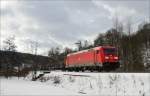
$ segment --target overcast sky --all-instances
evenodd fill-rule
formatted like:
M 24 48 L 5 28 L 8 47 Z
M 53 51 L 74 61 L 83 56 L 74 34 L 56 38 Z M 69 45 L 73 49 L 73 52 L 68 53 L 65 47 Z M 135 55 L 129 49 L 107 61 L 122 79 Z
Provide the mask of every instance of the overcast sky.
M 0 3 L 1 4 L 0 9 L 0 19 L 1 42 L 10 36 L 15 36 L 16 38 L 15 42 L 18 47 L 17 50 L 21 52 L 27 52 L 31 53 L 30 42 L 33 41 L 37 41 L 39 44 L 38 54 L 45 54 L 47 50 L 51 48 L 51 47 L 60 46 L 63 48 L 67 46 L 68 47 L 75 47 L 74 43 L 79 40 L 87 40 L 91 42 L 94 40 L 99 33 L 105 32 L 112 27 L 113 23 L 113 18 L 117 15 L 120 21 L 125 23 L 129 17 L 135 26 L 145 21 L 148 21 L 149 9 L 149 1 L 147 0 L 108 0 L 104 1 L 96 0 L 40 0 L 24 0 L 20 1 L 14 0 L 2 0 Z

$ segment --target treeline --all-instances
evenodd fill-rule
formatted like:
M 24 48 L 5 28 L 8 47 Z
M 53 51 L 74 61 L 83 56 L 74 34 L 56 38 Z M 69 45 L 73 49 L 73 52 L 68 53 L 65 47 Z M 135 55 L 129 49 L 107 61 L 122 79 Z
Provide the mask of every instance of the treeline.
M 135 32 L 131 32 L 131 27 L 130 23 L 128 23 L 126 33 L 123 29 L 123 25 L 121 24 L 114 24 L 117 25 L 113 28 L 104 33 L 100 33 L 94 41 L 94 44 L 89 43 L 87 40 L 83 41 L 79 41 L 75 43 L 78 47 L 78 50 L 74 50 L 69 48 L 65 48 L 63 52 L 59 52 L 61 51 L 59 47 L 53 48 L 50 49 L 48 55 L 50 57 L 54 59 L 57 61 L 56 64 L 59 64 L 63 66 L 65 59 L 67 54 L 70 53 L 86 49 L 92 48 L 97 46 L 110 45 L 115 46 L 118 50 L 118 52 L 117 52 L 120 58 L 120 61 L 121 67 L 119 70 L 119 71 L 124 72 L 141 72 L 150 71 L 150 23 L 146 23 L 141 25 L 140 24 L 138 30 Z M 58 66 L 59 68 L 59 65 Z

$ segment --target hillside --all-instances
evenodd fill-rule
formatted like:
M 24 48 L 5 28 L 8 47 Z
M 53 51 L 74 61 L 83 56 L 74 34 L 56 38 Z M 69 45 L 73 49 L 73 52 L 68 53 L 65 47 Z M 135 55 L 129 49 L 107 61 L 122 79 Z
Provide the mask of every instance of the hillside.
M 47 69 L 51 67 L 55 66 L 54 63 L 55 59 L 54 61 L 52 58 L 44 56 L 30 54 L 24 53 L 15 52 L 7 51 L 0 51 L 0 69 L 4 69 L 3 70 L 7 69 L 11 69 L 15 67 L 20 67 L 20 68 L 24 67 L 28 67 L 28 68 L 30 67 L 37 66 L 39 70 L 40 69 Z

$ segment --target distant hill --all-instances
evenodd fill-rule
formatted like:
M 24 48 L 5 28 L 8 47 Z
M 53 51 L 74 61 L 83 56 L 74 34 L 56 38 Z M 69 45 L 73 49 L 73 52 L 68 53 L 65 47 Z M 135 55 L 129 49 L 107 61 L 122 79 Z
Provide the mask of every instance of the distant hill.
M 55 61 L 55 60 L 49 57 L 45 56 L 36 55 L 25 53 L 16 52 L 6 51 L 0 51 L 0 69 L 2 70 L 7 68 L 8 69 L 16 67 L 22 67 L 20 68 L 25 67 L 31 67 L 35 66 L 39 69 L 48 69 L 56 66 Z

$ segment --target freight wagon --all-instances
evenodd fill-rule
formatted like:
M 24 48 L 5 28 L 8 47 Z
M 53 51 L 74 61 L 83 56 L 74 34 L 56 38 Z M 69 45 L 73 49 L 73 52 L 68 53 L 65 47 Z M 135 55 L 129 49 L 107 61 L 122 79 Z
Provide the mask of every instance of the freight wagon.
M 87 70 L 99 70 L 99 71 L 103 69 L 106 70 L 114 70 L 118 68 L 119 66 L 119 59 L 117 53 L 117 49 L 115 47 L 109 46 L 101 46 L 93 48 L 87 50 L 83 50 L 78 52 L 68 54 L 66 59 L 65 68 L 69 70 L 73 70 L 77 71 L 82 70 L 82 71 Z

